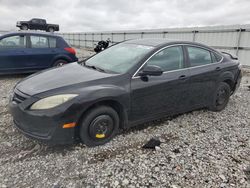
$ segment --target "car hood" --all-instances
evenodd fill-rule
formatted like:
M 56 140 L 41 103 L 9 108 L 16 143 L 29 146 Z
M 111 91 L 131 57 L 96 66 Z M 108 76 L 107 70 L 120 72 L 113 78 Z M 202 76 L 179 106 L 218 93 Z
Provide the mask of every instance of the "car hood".
M 61 67 L 55 68 L 37 73 L 34 74 L 26 78 L 17 84 L 16 89 L 17 89 L 22 92 L 29 95 L 34 95 L 51 90 L 71 85 L 86 82 L 92 81 L 109 77 L 115 76 L 114 74 L 110 74 L 104 73 L 84 67 L 83 66 L 78 64 L 79 63 L 72 63 Z

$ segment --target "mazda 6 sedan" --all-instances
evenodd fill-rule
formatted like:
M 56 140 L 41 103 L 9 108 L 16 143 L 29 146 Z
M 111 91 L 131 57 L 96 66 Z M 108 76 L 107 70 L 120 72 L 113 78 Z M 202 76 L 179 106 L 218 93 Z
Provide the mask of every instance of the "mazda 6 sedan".
M 123 42 L 113 46 L 91 57 L 80 64 L 74 63 L 37 73 L 26 78 L 17 84 L 13 90 L 9 104 L 11 113 L 13 117 L 15 126 L 25 135 L 48 143 L 61 144 L 71 143 L 80 140 L 88 146 L 94 146 L 101 145 L 111 140 L 117 133 L 119 129 L 126 128 L 166 116 L 183 113 L 202 108 L 207 108 L 213 111 L 222 111 L 226 106 L 230 97 L 239 86 L 241 78 L 241 71 L 240 64 L 233 59 L 207 46 L 193 42 L 171 41 L 164 39 L 137 39 Z

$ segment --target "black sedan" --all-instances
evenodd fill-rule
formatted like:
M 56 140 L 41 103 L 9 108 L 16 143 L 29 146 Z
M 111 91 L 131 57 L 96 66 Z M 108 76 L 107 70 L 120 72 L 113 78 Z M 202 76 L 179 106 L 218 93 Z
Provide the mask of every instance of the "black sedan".
M 207 108 L 213 111 L 219 111 L 225 108 L 229 100 L 230 95 L 234 93 L 240 84 L 241 76 L 240 64 L 219 52 L 205 45 L 189 42 L 171 41 L 163 39 L 139 39 L 124 42 L 113 46 L 90 58 L 81 64 L 74 63 L 34 74 L 18 83 L 14 89 L 9 105 L 16 127 L 27 136 L 50 143 L 64 144 L 73 142 L 79 139 L 88 146 L 94 146 L 104 144 L 113 138 L 119 129 L 129 127 L 162 117 L 186 112 L 201 108 Z

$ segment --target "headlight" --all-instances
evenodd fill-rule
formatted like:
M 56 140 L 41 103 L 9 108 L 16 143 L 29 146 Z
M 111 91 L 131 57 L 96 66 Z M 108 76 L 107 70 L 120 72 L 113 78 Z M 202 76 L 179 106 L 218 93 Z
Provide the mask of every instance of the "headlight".
M 72 99 L 77 96 L 79 95 L 75 94 L 60 94 L 62 95 L 49 96 L 51 97 L 44 98 L 34 103 L 30 108 L 32 110 L 36 110 L 49 109 L 55 107 L 68 101 Z

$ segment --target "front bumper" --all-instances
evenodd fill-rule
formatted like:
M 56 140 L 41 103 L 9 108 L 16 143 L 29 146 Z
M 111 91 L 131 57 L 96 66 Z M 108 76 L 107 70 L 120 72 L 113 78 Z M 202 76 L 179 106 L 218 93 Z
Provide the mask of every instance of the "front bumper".
M 71 122 L 73 118 L 67 119 L 63 111 L 51 112 L 53 111 L 32 111 L 23 109 L 21 105 L 11 100 L 9 104 L 9 110 L 13 117 L 16 128 L 26 136 L 43 142 L 49 144 L 71 144 L 75 142 L 75 128 L 70 128 L 64 129 L 63 124 Z

